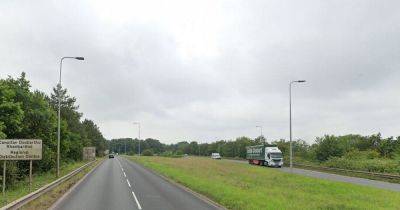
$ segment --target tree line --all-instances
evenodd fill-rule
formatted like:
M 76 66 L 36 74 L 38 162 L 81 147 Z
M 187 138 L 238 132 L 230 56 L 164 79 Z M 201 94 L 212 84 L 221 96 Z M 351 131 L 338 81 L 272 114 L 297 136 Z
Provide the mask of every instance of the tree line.
M 76 102 L 76 98 L 69 96 L 67 90 L 58 85 L 54 88 L 52 93 L 48 95 L 38 90 L 31 90 L 30 82 L 26 78 L 25 73 L 21 73 L 19 77 L 15 78 L 9 77 L 4 79 L 0 79 L 0 139 L 42 139 L 42 160 L 38 161 L 33 161 L 33 169 L 34 173 L 39 173 L 54 170 L 56 166 L 57 150 L 57 122 L 58 96 L 61 96 L 61 140 L 60 147 L 61 163 L 82 160 L 82 147 L 91 146 L 95 146 L 97 150 L 97 155 L 102 155 L 107 147 L 107 142 L 100 131 L 97 125 L 90 119 L 82 119 L 82 115 Z M 7 161 L 7 186 L 11 186 L 14 182 L 25 178 L 29 165 L 28 161 Z M 3 163 L 0 167 L 2 171 Z

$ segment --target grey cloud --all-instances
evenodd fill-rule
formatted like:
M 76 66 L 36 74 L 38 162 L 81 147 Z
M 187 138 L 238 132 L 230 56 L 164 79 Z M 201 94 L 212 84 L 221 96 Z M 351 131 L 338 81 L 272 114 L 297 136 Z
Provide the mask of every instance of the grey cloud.
M 132 121 L 143 121 L 144 137 L 157 137 L 168 143 L 180 139 L 196 139 L 204 141 L 246 135 L 254 137 L 258 134 L 255 124 L 263 124 L 268 139 L 287 138 L 288 102 L 288 81 L 295 79 L 306 79 L 309 83 L 297 85 L 294 90 L 294 120 L 296 137 L 312 141 L 314 137 L 327 133 L 340 134 L 355 132 L 366 134 L 382 131 L 384 135 L 399 135 L 399 128 L 393 120 L 399 117 L 397 94 L 399 73 L 400 41 L 400 4 L 396 1 L 379 2 L 375 1 L 236 1 L 212 3 L 205 1 L 192 8 L 189 3 L 175 9 L 173 0 L 156 16 L 143 17 L 161 3 L 153 2 L 150 6 L 143 3 L 118 1 L 108 5 L 104 2 L 88 1 L 25 2 L 5 1 L 0 4 L 0 72 L 2 77 L 7 74 L 16 75 L 25 70 L 35 87 L 49 93 L 57 82 L 59 58 L 67 55 L 86 56 L 85 62 L 69 61 L 64 63 L 63 82 L 71 94 L 77 97 L 85 116 L 97 122 L 107 138 L 134 135 Z M 119 19 L 109 17 L 118 16 L 121 11 L 98 11 L 99 3 L 114 8 L 115 4 L 145 11 L 139 15 L 127 13 Z M 104 16 L 101 12 L 108 12 L 110 16 Z

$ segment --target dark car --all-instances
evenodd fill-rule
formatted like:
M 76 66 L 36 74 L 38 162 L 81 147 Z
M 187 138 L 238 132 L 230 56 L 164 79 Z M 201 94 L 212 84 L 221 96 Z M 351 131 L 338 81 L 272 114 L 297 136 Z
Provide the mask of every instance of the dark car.
M 109 158 L 114 158 L 114 154 L 109 154 Z

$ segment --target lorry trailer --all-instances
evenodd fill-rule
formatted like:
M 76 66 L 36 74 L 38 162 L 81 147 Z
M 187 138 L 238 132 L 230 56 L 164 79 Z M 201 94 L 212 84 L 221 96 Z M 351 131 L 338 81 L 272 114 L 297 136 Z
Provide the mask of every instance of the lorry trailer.
M 281 151 L 277 146 L 273 145 L 257 145 L 253 146 L 250 146 L 246 147 L 246 159 L 248 160 L 249 164 L 263 165 L 273 167 L 282 167 L 283 163 L 283 156 Z

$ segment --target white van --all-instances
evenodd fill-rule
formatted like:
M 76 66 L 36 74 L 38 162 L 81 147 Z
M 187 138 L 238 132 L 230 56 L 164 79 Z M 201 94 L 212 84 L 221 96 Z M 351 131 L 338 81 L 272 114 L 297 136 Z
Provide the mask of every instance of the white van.
M 221 159 L 221 157 L 219 153 L 212 153 L 211 156 L 212 159 Z

